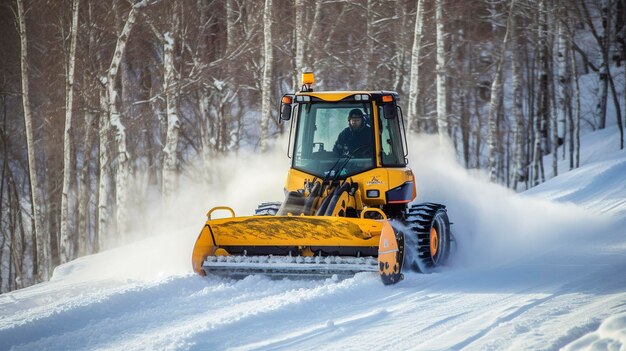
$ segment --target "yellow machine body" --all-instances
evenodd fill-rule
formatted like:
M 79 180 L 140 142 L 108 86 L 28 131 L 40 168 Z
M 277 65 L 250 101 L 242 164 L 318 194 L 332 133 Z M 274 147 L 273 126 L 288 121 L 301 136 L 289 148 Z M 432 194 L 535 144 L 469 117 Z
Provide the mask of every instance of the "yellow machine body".
M 222 207 L 211 210 L 194 247 L 192 261 L 194 271 L 202 275 L 219 270 L 224 271 L 263 266 L 254 272 L 266 272 L 276 257 L 296 257 L 290 261 L 280 261 L 278 265 L 286 270 L 309 273 L 320 267 L 325 273 L 342 272 L 333 268 L 345 266 L 335 263 L 348 261 L 348 271 L 378 271 L 387 285 L 400 280 L 403 255 L 403 240 L 401 234 L 394 231 L 388 220 L 416 197 L 415 180 L 412 171 L 407 165 L 402 117 L 396 105 L 398 97 L 394 92 L 374 91 L 311 92 L 310 87 L 314 79 L 305 76 L 303 91 L 290 95 L 285 95 L 281 101 L 281 119 L 291 122 L 290 156 L 295 160 L 288 172 L 284 188 L 287 197 L 276 215 L 236 217 L 231 209 Z M 318 150 L 303 151 L 308 132 L 312 133 L 325 124 L 319 116 L 313 127 L 305 127 L 304 114 L 319 105 L 330 110 L 318 111 L 318 115 L 331 114 L 334 104 L 347 110 L 354 106 L 362 106 L 372 130 L 372 153 L 361 159 L 350 156 L 334 158 L 327 146 L 311 138 Z M 212 212 L 219 209 L 231 212 L 231 217 L 212 219 Z M 358 166 L 361 161 L 367 165 L 351 173 L 342 168 L 342 164 L 347 167 L 352 162 Z M 385 158 L 391 152 L 396 164 L 389 166 Z M 308 164 L 315 164 L 317 168 L 307 169 Z M 294 210 L 286 204 L 295 202 Z M 325 162 L 333 167 L 316 165 Z M 260 256 L 270 257 L 266 259 L 256 259 Z M 388 116 L 383 119 L 383 110 Z
M 359 185 L 354 198 L 350 198 L 349 206 L 360 210 L 369 206 L 380 206 L 395 203 L 392 201 L 388 201 L 386 197 L 386 192 L 392 189 L 397 188 L 405 184 L 409 184 L 411 196 L 397 202 L 401 204 L 410 202 L 416 197 L 415 182 L 412 171 L 408 168 L 377 168 L 352 176 L 350 180 Z M 292 168 L 289 171 L 285 186 L 285 191 L 296 191 L 301 188 L 303 183 L 313 181 L 314 176 Z M 368 191 L 378 191 L 379 196 L 373 197 L 366 197 Z

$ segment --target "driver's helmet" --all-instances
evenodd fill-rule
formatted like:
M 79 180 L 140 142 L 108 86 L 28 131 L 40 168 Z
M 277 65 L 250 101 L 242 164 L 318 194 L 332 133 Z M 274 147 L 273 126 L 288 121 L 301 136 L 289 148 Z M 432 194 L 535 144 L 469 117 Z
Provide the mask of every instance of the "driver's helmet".
M 365 118 L 363 112 L 359 109 L 353 109 L 349 112 L 348 116 L 348 120 L 351 118 L 361 118 L 363 125 L 365 122 Z

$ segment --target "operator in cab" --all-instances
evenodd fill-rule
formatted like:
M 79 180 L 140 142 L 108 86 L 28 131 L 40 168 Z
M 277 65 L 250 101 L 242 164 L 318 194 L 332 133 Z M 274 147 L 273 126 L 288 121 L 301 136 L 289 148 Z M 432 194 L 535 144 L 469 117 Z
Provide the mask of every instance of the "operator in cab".
M 367 157 L 371 155 L 372 151 L 372 130 L 370 126 L 366 124 L 365 118 L 363 112 L 359 109 L 352 109 L 348 115 L 348 126 L 340 133 L 336 142 L 333 148 L 334 153 L 339 156 L 344 155 L 350 155 L 356 157 Z

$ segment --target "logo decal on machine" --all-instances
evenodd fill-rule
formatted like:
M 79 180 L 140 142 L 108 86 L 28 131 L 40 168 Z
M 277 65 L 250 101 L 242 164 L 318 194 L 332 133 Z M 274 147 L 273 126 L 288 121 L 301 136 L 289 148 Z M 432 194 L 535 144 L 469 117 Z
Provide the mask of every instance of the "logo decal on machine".
M 377 176 L 372 176 L 372 179 L 367 182 L 366 184 L 369 185 L 376 185 L 383 184 L 383 182 L 378 179 Z

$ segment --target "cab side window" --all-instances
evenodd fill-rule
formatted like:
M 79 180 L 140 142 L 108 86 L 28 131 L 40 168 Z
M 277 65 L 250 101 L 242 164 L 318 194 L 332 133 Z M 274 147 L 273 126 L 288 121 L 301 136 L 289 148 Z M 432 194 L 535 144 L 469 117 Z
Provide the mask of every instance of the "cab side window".
M 383 108 L 379 106 L 378 109 L 381 123 L 380 124 L 382 156 L 382 162 L 384 166 L 406 166 L 402 144 L 402 136 L 399 123 L 399 118 L 388 119 L 384 117 L 384 113 Z

